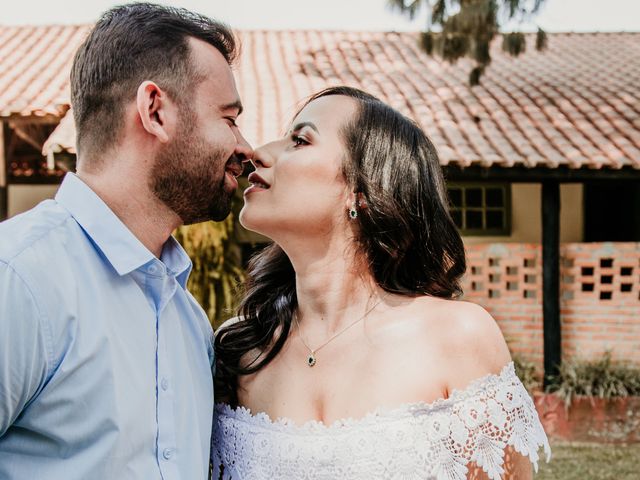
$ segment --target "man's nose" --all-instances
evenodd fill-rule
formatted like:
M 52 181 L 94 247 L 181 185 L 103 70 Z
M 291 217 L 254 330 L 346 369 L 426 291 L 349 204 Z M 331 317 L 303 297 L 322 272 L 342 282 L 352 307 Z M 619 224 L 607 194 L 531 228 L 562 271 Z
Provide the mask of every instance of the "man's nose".
M 254 151 L 251 146 L 240 132 L 238 129 L 235 133 L 237 143 L 236 147 L 234 151 L 235 156 L 242 162 L 250 161 L 254 155 Z

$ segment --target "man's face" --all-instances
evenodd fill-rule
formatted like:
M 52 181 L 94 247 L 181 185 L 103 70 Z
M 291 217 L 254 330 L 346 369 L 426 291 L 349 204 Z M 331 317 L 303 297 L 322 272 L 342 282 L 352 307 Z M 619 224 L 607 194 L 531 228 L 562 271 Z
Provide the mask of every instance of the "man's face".
M 188 102 L 180 107 L 177 132 L 163 150 L 157 154 L 150 178 L 151 188 L 155 195 L 181 218 L 184 224 L 191 224 L 209 220 L 221 221 L 229 214 L 233 195 L 238 185 L 236 178 L 242 171 L 242 160 L 251 155 L 251 149 L 234 123 L 242 108 L 231 70 L 223 56 L 212 46 L 198 40 L 191 40 L 192 60 L 196 68 L 205 78 L 196 85 L 193 92 L 183 92 Z

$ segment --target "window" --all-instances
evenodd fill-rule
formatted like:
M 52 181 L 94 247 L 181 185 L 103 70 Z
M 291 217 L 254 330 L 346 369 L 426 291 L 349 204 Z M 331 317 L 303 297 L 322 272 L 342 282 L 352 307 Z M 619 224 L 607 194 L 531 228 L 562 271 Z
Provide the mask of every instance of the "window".
M 510 184 L 458 183 L 450 183 L 448 187 L 452 218 L 463 235 L 475 236 L 492 235 L 511 235 L 511 195 Z

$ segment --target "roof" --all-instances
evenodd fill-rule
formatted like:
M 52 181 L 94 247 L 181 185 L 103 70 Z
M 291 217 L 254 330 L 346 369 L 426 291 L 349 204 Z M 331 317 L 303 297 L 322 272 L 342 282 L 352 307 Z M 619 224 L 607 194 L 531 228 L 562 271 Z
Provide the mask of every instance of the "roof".
M 60 117 L 69 109 L 69 73 L 75 52 L 89 30 L 90 26 L 0 26 L 0 117 L 17 116 L 28 116 L 43 117 L 49 115 Z
M 280 136 L 303 98 L 329 85 L 346 84 L 359 87 L 378 96 L 417 121 L 438 147 L 443 164 L 494 166 L 621 168 L 627 166 L 640 168 L 640 33 L 583 33 L 549 34 L 549 49 L 538 53 L 533 47 L 533 35 L 528 36 L 527 52 L 515 59 L 502 52 L 498 41 L 494 42 L 492 54 L 493 60 L 477 87 L 470 87 L 468 81 L 471 64 L 466 58 L 451 65 L 418 50 L 418 33 L 306 31 L 244 31 L 240 33 L 243 50 L 236 76 L 245 111 L 239 123 L 247 139 L 255 146 Z M 0 27 L 0 116 L 59 115 L 69 107 L 68 74 L 73 53 L 88 31 L 86 26 Z M 69 126 L 63 126 L 64 136 L 70 139 Z
M 42 150 L 43 155 L 48 155 L 63 152 L 67 152 L 76 154 L 75 139 L 76 134 L 72 110 L 69 110 L 61 120 L 54 130 L 44 143 Z

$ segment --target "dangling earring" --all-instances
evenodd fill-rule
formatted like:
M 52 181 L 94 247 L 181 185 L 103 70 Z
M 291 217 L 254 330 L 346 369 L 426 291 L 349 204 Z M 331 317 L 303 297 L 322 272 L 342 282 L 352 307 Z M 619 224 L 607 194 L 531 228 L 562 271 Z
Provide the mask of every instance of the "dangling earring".
M 354 204 L 349 210 L 349 217 L 351 220 L 355 220 L 358 216 L 358 214 L 355 203 Z

